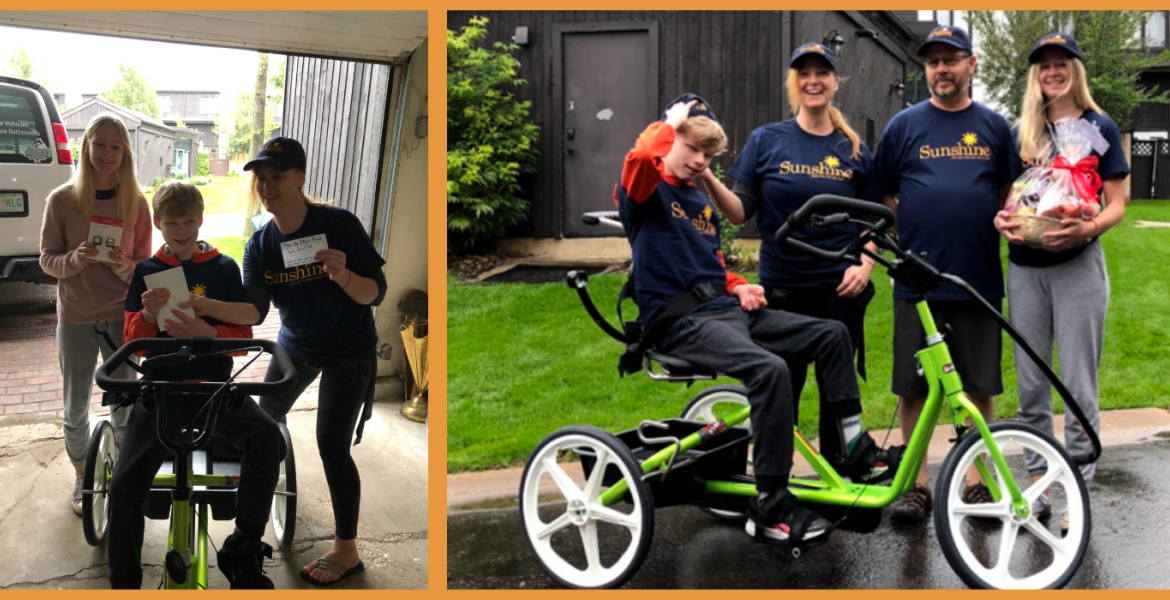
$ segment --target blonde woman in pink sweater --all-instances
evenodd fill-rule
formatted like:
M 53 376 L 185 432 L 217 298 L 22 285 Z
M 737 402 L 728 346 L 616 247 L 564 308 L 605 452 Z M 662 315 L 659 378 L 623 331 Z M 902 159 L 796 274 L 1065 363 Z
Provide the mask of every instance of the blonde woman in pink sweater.
M 95 323 L 104 322 L 113 341 L 121 346 L 124 323 L 123 306 L 135 265 L 151 255 L 151 218 L 148 205 L 137 183 L 132 148 L 127 129 L 117 117 L 108 114 L 95 117 L 87 127 L 82 141 L 80 161 L 72 181 L 54 190 L 48 198 L 41 232 L 40 263 L 44 271 L 59 280 L 57 307 L 58 316 L 57 341 L 63 381 L 64 407 L 63 425 L 68 456 L 76 471 L 71 500 L 74 512 L 81 514 L 81 493 L 86 447 L 89 436 L 89 408 L 98 351 L 105 359 L 114 352 L 94 330 Z M 109 261 L 98 260 L 98 249 L 89 239 L 91 219 L 98 217 L 122 220 L 120 244 L 111 248 Z M 111 416 L 118 447 L 130 411 L 122 408 Z M 115 376 L 132 380 L 136 374 L 124 366 Z

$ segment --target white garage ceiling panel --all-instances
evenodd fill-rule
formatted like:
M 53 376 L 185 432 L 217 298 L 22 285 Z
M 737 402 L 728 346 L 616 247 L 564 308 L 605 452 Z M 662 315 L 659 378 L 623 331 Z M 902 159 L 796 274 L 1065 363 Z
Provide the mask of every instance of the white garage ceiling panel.
M 404 60 L 425 40 L 427 33 L 427 11 L 0 11 L 0 24 L 45 29 L 207 45 L 245 48 L 287 54 L 297 54 L 383 62 L 399 62 Z

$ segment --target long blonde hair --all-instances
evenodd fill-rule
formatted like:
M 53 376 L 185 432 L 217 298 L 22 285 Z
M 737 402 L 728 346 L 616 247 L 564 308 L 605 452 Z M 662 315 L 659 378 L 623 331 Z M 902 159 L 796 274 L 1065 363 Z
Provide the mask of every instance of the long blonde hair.
M 850 158 L 857 159 L 860 153 L 860 139 L 858 135 L 851 127 L 841 111 L 830 102 L 828 109 L 830 120 L 835 130 L 840 131 L 852 142 L 852 151 Z M 796 68 L 791 68 L 789 72 L 786 83 L 790 112 L 794 117 L 799 114 L 800 104 L 800 95 L 799 72 Z M 836 80 L 835 70 L 833 75 Z
M 1047 159 L 1052 153 L 1051 143 L 1046 131 L 1048 122 L 1047 109 L 1055 99 L 1045 99 L 1040 81 L 1041 73 L 1041 63 L 1037 62 L 1030 66 L 1018 128 L 1021 147 L 1021 157 L 1026 160 Z M 1088 84 L 1088 79 L 1083 63 L 1074 56 L 1067 56 L 1067 65 L 1070 75 L 1068 84 L 1064 93 L 1070 96 L 1077 108 L 1083 111 L 1091 110 L 1101 114 L 1105 114 L 1092 98 Z
M 81 142 L 79 165 L 71 182 L 72 207 L 75 213 L 87 218 L 92 212 L 95 193 L 94 180 L 94 168 L 90 162 L 89 151 L 91 140 L 99 127 L 108 124 L 114 125 L 118 131 L 123 151 L 121 163 L 116 175 L 117 189 L 114 199 L 117 213 L 128 226 L 132 227 L 137 217 L 138 199 L 141 191 L 137 182 L 133 156 L 133 149 L 128 131 L 123 122 L 113 114 L 105 113 L 94 117 L 87 126 Z

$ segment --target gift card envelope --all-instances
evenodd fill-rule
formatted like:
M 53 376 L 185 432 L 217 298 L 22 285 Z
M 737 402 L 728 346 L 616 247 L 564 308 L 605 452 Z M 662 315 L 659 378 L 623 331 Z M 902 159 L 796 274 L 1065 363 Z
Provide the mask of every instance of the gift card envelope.
M 171 313 L 172 309 L 183 313 L 192 318 L 196 317 L 192 308 L 181 308 L 177 305 L 190 299 L 190 295 L 182 266 L 144 276 L 148 289 L 167 288 L 171 293 L 170 298 L 158 314 L 158 326 L 160 331 L 166 331 L 165 319 L 180 320 Z
M 285 269 L 317 261 L 313 257 L 317 251 L 329 248 L 325 234 L 310 236 L 280 243 Z

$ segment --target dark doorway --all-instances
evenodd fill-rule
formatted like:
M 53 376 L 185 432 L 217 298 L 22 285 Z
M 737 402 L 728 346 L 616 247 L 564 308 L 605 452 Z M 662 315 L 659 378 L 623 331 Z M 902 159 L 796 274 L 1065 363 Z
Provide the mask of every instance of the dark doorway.
M 658 108 L 657 23 L 596 22 L 558 25 L 554 30 L 554 86 L 559 116 L 562 158 L 563 205 L 562 230 L 565 237 L 586 237 L 612 234 L 582 225 L 580 217 L 583 212 L 614 209 L 613 192 L 626 154 L 632 146 L 638 133 L 656 116 Z

